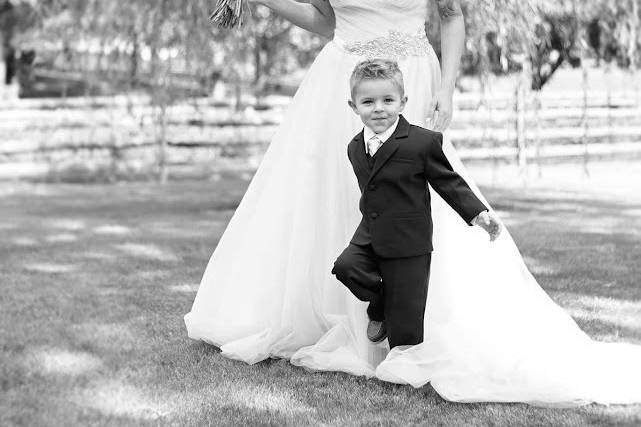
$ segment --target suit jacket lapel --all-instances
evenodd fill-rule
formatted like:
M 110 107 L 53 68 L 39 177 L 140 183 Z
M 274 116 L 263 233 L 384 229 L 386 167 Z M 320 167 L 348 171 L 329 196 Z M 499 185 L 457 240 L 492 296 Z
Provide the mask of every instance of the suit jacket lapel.
M 398 124 L 395 130 L 388 140 L 381 145 L 375 157 L 375 162 L 372 171 L 368 180 L 368 184 L 372 180 L 375 175 L 396 151 L 400 145 L 399 139 L 407 137 L 409 132 L 410 125 L 404 117 L 400 114 Z M 363 151 L 364 153 L 364 146 Z
M 352 158 L 360 165 L 363 170 L 368 170 L 369 168 L 367 159 L 367 155 L 365 151 L 364 144 L 364 132 L 362 131 L 354 137 L 351 143 L 352 154 Z

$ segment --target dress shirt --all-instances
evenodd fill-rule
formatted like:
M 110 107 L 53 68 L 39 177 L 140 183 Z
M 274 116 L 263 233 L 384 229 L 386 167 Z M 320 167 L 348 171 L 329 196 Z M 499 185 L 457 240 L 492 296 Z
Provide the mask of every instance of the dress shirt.
M 379 134 L 375 133 L 373 130 L 366 126 L 364 126 L 364 136 L 365 152 L 369 155 L 369 151 L 367 142 L 374 136 L 378 137 L 381 143 L 381 145 L 392 135 L 395 130 L 397 126 L 399 121 L 399 117 L 397 117 L 395 123 L 391 125 L 388 129 L 383 132 Z

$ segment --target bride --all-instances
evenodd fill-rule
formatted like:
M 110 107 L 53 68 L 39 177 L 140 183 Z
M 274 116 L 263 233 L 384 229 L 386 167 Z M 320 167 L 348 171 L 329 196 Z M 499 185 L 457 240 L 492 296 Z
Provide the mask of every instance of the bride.
M 425 320 L 425 341 L 417 346 L 389 349 L 385 345 L 369 343 L 365 333 L 367 318 L 364 303 L 357 300 L 330 274 L 332 263 L 347 244 L 361 217 L 358 210 L 359 190 L 346 154 L 347 143 L 363 126 L 348 107 L 349 76 L 356 63 L 367 57 L 383 57 L 397 60 L 404 76 L 408 100 L 403 114 L 410 122 L 442 131 L 450 123 L 454 83 L 463 45 L 464 29 L 459 0 L 436 0 L 442 22 L 442 65 L 424 34 L 427 5 L 424 0 L 313 0 L 309 4 L 286 0 L 253 0 L 269 7 L 302 28 L 333 38 L 312 63 L 243 198 L 208 263 L 190 313 L 184 317 L 189 337 L 219 346 L 223 355 L 252 364 L 271 357 L 288 358 L 293 364 L 315 370 L 341 371 L 419 387 L 429 382 L 444 399 L 463 402 L 488 401 L 563 405 L 641 402 L 641 347 L 628 344 L 595 342 L 580 330 L 572 318 L 551 300 L 529 273 L 507 230 L 491 245 L 481 231 L 468 228 L 436 193 L 432 192 L 432 213 L 434 225 L 432 266 Z M 466 179 L 480 199 L 487 203 L 464 168 L 450 143 L 445 141 L 443 149 L 455 170 Z

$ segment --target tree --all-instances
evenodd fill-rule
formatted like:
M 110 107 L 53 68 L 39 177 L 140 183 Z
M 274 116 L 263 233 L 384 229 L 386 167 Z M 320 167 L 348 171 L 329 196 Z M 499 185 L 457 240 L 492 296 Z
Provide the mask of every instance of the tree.
M 600 0 L 589 5 L 581 4 L 580 15 L 585 23 L 589 47 L 596 55 L 599 61 L 604 60 L 608 62 L 615 60 L 619 66 L 636 70 L 641 64 L 641 35 L 640 31 L 641 7 L 641 0 Z
M 0 0 L 0 39 L 2 43 L 0 47 L 4 61 L 6 65 L 6 74 L 4 77 L 4 84 L 10 84 L 17 71 L 17 67 L 16 36 L 35 24 L 36 18 L 35 13 L 35 9 L 31 6 L 31 2 L 24 0 Z

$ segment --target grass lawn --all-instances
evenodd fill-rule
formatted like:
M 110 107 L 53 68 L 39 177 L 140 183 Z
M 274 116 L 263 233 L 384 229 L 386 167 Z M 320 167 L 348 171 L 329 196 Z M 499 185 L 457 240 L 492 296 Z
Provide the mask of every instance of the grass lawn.
M 0 184 L 0 309 L 2 353 L 0 357 L 0 425 L 236 425 L 240 424 L 443 425 L 641 425 L 641 406 L 590 406 L 573 409 L 538 408 L 520 404 L 456 404 L 442 400 L 429 385 L 420 390 L 338 373 L 310 373 L 283 360 L 270 360 L 251 366 L 222 357 L 216 348 L 187 339 L 182 317 L 190 308 L 199 281 L 207 261 L 248 182 L 246 177 L 230 174 L 215 182 L 174 182 L 164 186 L 144 182 L 112 185 Z M 485 195 L 502 214 L 534 275 L 557 302 L 566 307 L 591 336 L 603 340 L 641 343 L 641 199 L 614 198 L 565 190 L 485 188 Z

